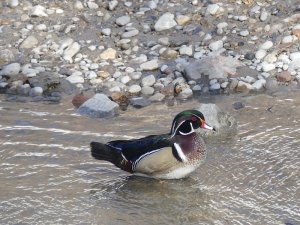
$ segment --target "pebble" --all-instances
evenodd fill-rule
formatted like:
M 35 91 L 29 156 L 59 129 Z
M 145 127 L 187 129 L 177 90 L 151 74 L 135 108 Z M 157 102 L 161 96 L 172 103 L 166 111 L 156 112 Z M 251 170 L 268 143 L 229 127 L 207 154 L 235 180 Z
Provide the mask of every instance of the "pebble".
M 178 15 L 176 18 L 176 20 L 177 24 L 182 26 L 183 25 L 187 24 L 191 19 L 189 16 L 185 15 Z
M 117 0 L 113 0 L 109 2 L 109 3 L 108 9 L 111 11 L 113 11 L 118 5 L 118 1 Z
M 146 98 L 142 97 L 135 97 L 130 99 L 130 103 L 133 107 L 138 108 L 142 108 L 147 106 L 151 104 L 151 101 Z
M 73 5 L 75 9 L 80 10 L 84 9 L 84 7 L 82 3 L 83 2 L 76 0 L 78 1 L 75 1 L 74 5 Z
M 140 93 L 142 88 L 141 87 L 141 86 L 135 84 L 133 85 L 132 85 L 129 87 L 128 92 L 132 94 L 136 94 Z
M 75 84 L 80 83 L 84 83 L 84 78 L 81 76 L 76 74 L 72 74 L 72 75 L 66 78 L 66 81 L 67 79 L 70 83 Z
M 219 90 L 221 87 L 220 83 L 215 83 L 213 84 L 208 88 L 213 91 L 215 90 Z
M 153 86 L 156 81 L 155 77 L 153 76 L 155 75 L 151 75 L 144 77 L 141 82 L 143 87 L 148 86 Z
M 267 54 L 266 50 L 262 49 L 258 50 L 255 54 L 255 58 L 261 60 L 259 59 L 263 59 L 266 55 Z
M 18 63 L 13 63 L 3 66 L 1 71 L 0 72 L 0 76 L 6 75 L 4 76 L 12 77 L 19 74 L 19 73 L 21 69 L 21 65 Z
M 148 99 L 152 102 L 159 102 L 164 100 L 165 99 L 165 95 L 160 93 L 157 93 L 155 94 Z
M 209 4 L 206 10 L 206 12 L 207 14 L 216 15 L 220 8 L 221 7 L 217 4 Z
M 40 5 L 35 5 L 37 6 L 32 7 L 30 14 L 30 16 L 35 17 L 48 17 L 48 14 L 46 13 L 46 9 L 45 7 Z
M 262 64 L 262 68 L 263 72 L 268 72 L 275 69 L 275 67 L 276 69 L 275 64 L 267 63 L 266 62 Z
M 31 88 L 31 89 L 29 93 L 29 96 L 33 97 L 40 96 L 43 94 L 43 90 L 42 87 L 35 87 Z
M 295 61 L 299 60 L 300 62 L 300 52 L 294 52 L 289 55 L 290 60 Z M 288 57 L 287 54 L 286 57 Z
M 264 79 L 260 79 L 256 81 L 252 84 L 252 89 L 257 91 L 261 91 L 264 87 L 266 83 L 266 80 Z
M 37 46 L 39 42 L 38 41 L 36 37 L 32 36 L 29 36 L 21 43 L 20 48 L 29 49 Z
M 292 35 L 289 35 L 284 37 L 283 36 L 282 43 L 285 44 L 291 43 L 297 40 L 297 38 L 296 37 Z
M 111 29 L 109 28 L 105 28 L 101 30 L 101 32 L 103 35 L 110 36 L 111 34 Z
M 174 14 L 172 14 L 168 12 L 164 14 L 157 20 L 157 21 L 154 26 L 154 27 L 156 31 L 160 31 L 167 30 L 177 25 L 177 23 L 174 19 Z
M 158 61 L 157 59 L 153 59 L 155 60 L 151 60 L 141 64 L 140 67 L 141 69 L 145 71 L 148 70 L 155 70 L 159 68 Z
M 266 10 L 262 10 L 260 17 L 260 19 L 262 22 L 267 20 L 268 16 L 268 12 Z
M 77 53 L 78 53 L 81 47 L 79 43 L 78 42 L 74 42 L 66 48 L 63 53 L 63 56 L 64 60 L 71 62 L 73 61 L 72 58 Z
M 277 74 L 276 77 L 278 81 L 283 82 L 288 82 L 292 80 L 292 77 L 290 72 L 288 71 L 284 71 L 282 72 Z
M 100 58 L 106 60 L 112 59 L 116 59 L 117 53 L 117 51 L 116 50 L 112 48 L 109 48 L 107 49 L 100 54 Z
M 8 4 L 10 8 L 14 8 L 18 6 L 19 5 L 19 1 L 17 0 L 9 0 L 8 3 Z
M 131 80 L 130 76 L 126 75 L 126 76 L 121 77 L 120 81 L 122 82 L 120 83 L 126 84 L 130 82 Z
M 98 4 L 94 3 L 96 2 L 88 1 L 87 4 L 88 8 L 93 9 L 98 9 L 99 8 Z
M 132 29 L 132 30 L 125 32 L 120 36 L 123 38 L 131 38 L 139 34 L 139 31 L 136 29 Z
M 129 23 L 130 21 L 130 17 L 126 15 L 127 16 L 122 16 L 116 19 L 116 24 L 120 26 L 123 26 Z
M 184 45 L 180 47 L 179 51 L 180 55 L 184 55 L 191 56 L 193 55 L 193 49 L 192 45 L 187 46 L 185 45 Z
M 153 87 L 145 86 L 144 87 L 143 86 L 141 90 L 142 94 L 147 95 L 153 95 L 154 91 L 155 91 Z
M 238 81 L 238 83 L 235 89 L 236 89 L 237 92 L 247 92 L 251 90 L 252 89 L 252 85 L 243 81 Z
M 242 30 L 244 31 L 240 31 L 240 36 L 241 36 L 245 37 L 249 35 L 251 33 L 247 30 Z
M 259 46 L 260 49 L 267 50 L 273 47 L 273 45 L 274 45 L 272 41 L 267 41 L 265 42 Z
M 222 47 L 223 49 L 223 41 L 222 40 L 218 40 L 218 41 L 213 42 L 209 44 L 209 49 L 212 51 L 217 51 L 221 49 Z

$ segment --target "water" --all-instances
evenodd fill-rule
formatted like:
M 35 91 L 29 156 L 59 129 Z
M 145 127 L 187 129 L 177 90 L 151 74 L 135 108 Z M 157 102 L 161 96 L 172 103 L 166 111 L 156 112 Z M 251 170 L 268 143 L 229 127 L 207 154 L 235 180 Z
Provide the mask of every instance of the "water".
M 68 99 L 59 105 L 53 104 L 0 102 L 0 209 L 1 215 L 0 224 L 155 224 L 300 224 L 300 218 L 300 124 L 300 97 L 298 92 L 291 95 L 287 94 L 275 97 L 263 95 L 248 97 L 236 96 L 207 98 L 200 101 L 215 102 L 223 109 L 232 113 L 239 121 L 239 133 L 235 138 L 207 144 L 209 148 L 207 161 L 187 179 L 177 180 L 156 180 L 132 176 L 103 161 L 97 161 L 91 158 L 88 145 L 90 141 L 95 140 L 104 142 L 115 139 L 139 137 L 162 132 L 168 132 L 174 115 L 184 109 L 191 108 L 198 104 L 197 100 L 188 102 L 172 107 L 157 105 L 138 110 L 130 109 L 117 118 L 110 120 L 92 119 L 80 116 L 75 113 Z M 236 101 L 242 101 L 247 107 L 237 111 L 230 106 Z

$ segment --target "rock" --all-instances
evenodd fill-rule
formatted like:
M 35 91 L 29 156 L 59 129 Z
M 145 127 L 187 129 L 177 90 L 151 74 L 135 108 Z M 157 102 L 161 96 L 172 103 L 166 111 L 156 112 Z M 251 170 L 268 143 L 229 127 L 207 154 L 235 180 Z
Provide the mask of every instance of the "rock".
M 164 14 L 157 20 L 157 21 L 154 26 L 154 27 L 156 31 L 160 31 L 167 30 L 177 25 L 176 21 L 174 19 L 174 15 L 168 12 Z
M 177 24 L 182 26 L 183 25 L 184 25 L 190 21 L 192 19 L 188 16 L 184 15 L 178 15 L 176 18 L 176 20 Z
M 109 48 L 107 49 L 100 54 L 100 58 L 106 60 L 112 59 L 116 59 L 117 53 L 117 51 L 116 50 L 112 48 Z
M 236 110 L 237 110 L 241 109 L 245 107 L 245 104 L 241 102 L 236 102 L 232 104 L 233 108 Z
M 153 87 L 147 86 L 143 86 L 145 87 L 142 87 L 141 91 L 143 95 L 153 95 L 154 91 L 155 91 Z
M 191 56 L 193 55 L 193 49 L 192 45 L 187 46 L 185 45 L 184 45 L 180 47 L 179 51 L 180 55 L 184 55 Z
M 18 6 L 19 5 L 19 1 L 17 0 L 9 0 L 8 3 L 8 4 L 10 8 L 14 8 Z
M 262 69 L 264 72 L 268 72 L 275 69 L 276 68 L 275 64 L 268 63 L 264 62 L 263 64 L 262 62 Z
M 15 59 L 14 55 L 12 51 L 8 49 L 3 49 L 5 50 L 0 50 L 0 65 L 2 65 L 6 64 L 15 60 Z
M 99 8 L 98 4 L 94 3 L 96 2 L 88 1 L 87 4 L 88 8 L 92 9 L 96 9 Z
M 133 107 L 138 108 L 142 108 L 147 106 L 151 104 L 151 101 L 143 97 L 134 97 L 136 98 L 131 98 L 130 101 L 130 103 Z
M 72 75 L 66 78 L 66 80 L 70 82 L 71 84 L 84 83 L 84 78 L 81 76 L 76 74 L 72 74 Z
M 129 23 L 130 21 L 130 17 L 126 15 L 124 16 L 122 16 L 116 19 L 116 24 L 120 26 L 123 26 Z
M 63 53 L 63 59 L 70 62 L 74 61 L 72 59 L 72 57 L 77 53 L 78 53 L 81 47 L 79 43 L 78 42 L 74 42 L 66 48 Z
M 262 22 L 267 20 L 268 16 L 268 12 L 266 10 L 262 10 L 260 17 L 260 19 Z
M 111 12 L 112 11 L 117 7 L 118 3 L 118 1 L 117 0 L 113 0 L 109 2 L 108 8 Z
M 261 91 L 264 87 L 266 83 L 266 80 L 264 79 L 260 79 L 256 81 L 252 84 L 252 89 L 256 91 Z
M 177 96 L 178 98 L 183 100 L 188 99 L 192 97 L 193 97 L 193 92 L 189 87 L 185 87 Z
M 125 32 L 120 36 L 123 38 L 130 38 L 135 36 L 139 34 L 139 31 L 136 29 L 132 29 L 132 30 Z
M 293 42 L 297 40 L 297 38 L 296 37 L 292 35 L 288 35 L 288 36 L 283 37 L 282 42 L 284 44 L 288 44 Z
M 29 95 L 29 96 L 33 97 L 40 96 L 43 94 L 43 88 L 41 87 L 34 87 L 30 90 Z
M 220 90 L 221 86 L 220 83 L 215 83 L 213 84 L 208 88 L 213 91 Z
M 300 61 L 300 52 L 293 52 L 292 54 L 291 52 L 289 56 L 292 61 L 296 61 L 296 60 Z
M 141 55 L 137 57 L 132 59 L 130 62 L 134 64 L 141 64 L 147 61 L 147 56 L 143 54 L 141 54 Z
M 265 88 L 268 90 L 273 91 L 278 89 L 278 83 L 276 79 L 270 77 L 270 79 L 269 77 L 266 81 Z
M 153 86 L 156 81 L 155 77 L 153 76 L 155 75 L 151 75 L 144 77 L 141 82 L 142 82 L 142 86 L 144 87 L 147 86 L 151 87 L 149 86 Z
M 60 82 L 60 78 L 58 74 L 57 73 L 49 72 L 40 72 L 37 76 L 29 78 L 28 81 L 30 83 L 31 87 L 38 87 L 42 88 L 44 92 L 48 92 L 53 91 L 59 88 Z
M 131 85 L 129 88 L 128 92 L 131 94 L 136 94 L 140 93 L 142 88 L 141 87 L 141 86 L 134 84 L 135 85 Z
M 19 95 L 28 96 L 31 89 L 30 85 L 26 83 L 27 84 L 24 84 L 18 87 L 17 92 Z
M 247 76 L 245 77 L 241 77 L 242 82 L 243 81 L 251 84 L 255 82 L 257 80 L 253 77 L 251 76 Z
M 157 93 L 155 94 L 148 99 L 152 102 L 160 102 L 164 100 L 165 96 L 166 95 L 159 93 Z
M 81 1 L 77 0 L 74 4 L 75 5 L 73 5 L 75 9 L 80 10 L 84 9 L 84 7 Z
M 222 47 L 223 49 L 223 41 L 222 40 L 218 40 L 218 41 L 213 42 L 208 45 L 210 46 L 208 46 L 211 51 L 217 51 L 221 49 Z
M 195 63 L 190 63 L 189 65 L 184 68 L 185 73 L 184 75 L 188 81 L 193 80 L 199 83 L 201 83 L 201 79 L 202 79 L 206 78 L 203 76 L 208 76 L 210 80 L 211 79 L 224 79 L 228 77 L 228 75 L 233 75 L 236 73 L 237 67 L 238 67 L 242 66 L 241 62 L 231 57 L 217 56 L 209 56 L 211 57 L 206 57 L 194 62 Z
M 210 131 L 208 132 L 204 129 L 199 129 L 200 135 L 204 137 L 207 141 L 217 141 L 220 139 L 229 138 L 237 134 L 237 122 L 235 118 L 230 114 L 221 110 L 217 105 L 213 104 L 201 104 L 199 108 L 196 108 L 201 112 L 202 112 L 205 118 L 205 120 L 210 126 L 214 127 L 216 131 L 214 132 Z
M 259 46 L 260 49 L 267 50 L 273 47 L 273 45 L 274 45 L 272 41 L 267 41 L 265 42 Z
M 247 30 L 243 30 L 242 32 L 241 30 L 239 34 L 241 34 L 239 35 L 245 37 L 249 35 L 251 33 Z
M 131 80 L 130 76 L 126 75 L 126 76 L 121 77 L 121 80 L 120 78 L 121 83 L 126 84 L 131 81 Z
M 266 50 L 262 49 L 258 50 L 255 54 L 255 58 L 261 60 L 259 59 L 263 59 L 266 55 L 267 54 Z
M 74 107 L 78 108 L 85 102 L 90 98 L 87 97 L 82 94 L 77 94 L 79 95 L 75 95 L 72 100 L 72 103 Z
M 146 70 L 155 70 L 159 68 L 158 61 L 157 59 L 153 59 L 155 60 L 148 61 L 146 62 L 141 64 L 140 67 L 141 69 L 145 71 Z
M 20 48 L 29 49 L 37 46 L 38 45 L 38 41 L 37 38 L 36 38 L 33 36 L 29 36 L 21 43 Z
M 288 71 L 284 71 L 282 72 L 277 74 L 276 77 L 279 82 L 288 82 L 292 80 L 292 77 L 290 72 Z
M 82 115 L 85 115 L 90 117 L 103 118 L 113 117 L 117 115 L 119 110 L 119 105 L 116 103 L 110 100 L 106 95 L 97 93 L 91 98 L 82 104 L 78 109 L 78 113 Z
M 244 59 L 253 60 L 255 58 L 255 54 L 251 52 L 247 52 L 249 53 L 246 53 L 244 57 L 246 58 Z
M 19 73 L 21 69 L 21 65 L 18 63 L 13 63 L 3 66 L 2 70 L 0 72 L 0 76 L 6 75 L 4 76 L 12 77 L 19 74 Z
M 130 73 L 129 75 L 131 78 L 131 79 L 135 80 L 139 80 L 141 78 L 142 74 L 141 72 L 132 72 L 134 73 Z
M 48 17 L 48 14 L 44 11 L 46 11 L 46 8 L 40 5 L 35 5 L 37 6 L 32 7 L 31 11 L 30 16 L 35 17 Z
M 111 33 L 111 29 L 109 28 L 105 28 L 101 30 L 101 32 L 103 35 L 110 36 Z
M 113 92 L 112 94 L 111 92 L 110 98 L 119 105 L 121 110 L 126 110 L 129 104 L 129 100 L 126 94 L 119 92 Z
M 252 85 L 243 81 L 239 81 L 235 89 L 237 92 L 248 92 L 252 89 Z
M 216 15 L 220 8 L 221 7 L 217 4 L 209 4 L 206 10 L 206 12 L 207 14 Z

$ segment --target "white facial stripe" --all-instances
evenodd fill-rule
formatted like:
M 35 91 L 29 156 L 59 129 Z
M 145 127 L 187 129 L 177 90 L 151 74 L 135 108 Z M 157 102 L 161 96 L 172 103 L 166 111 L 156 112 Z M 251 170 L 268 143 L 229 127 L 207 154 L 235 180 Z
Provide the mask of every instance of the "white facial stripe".
M 174 146 L 180 158 L 183 162 L 187 162 L 187 158 L 184 154 L 179 144 L 175 143 L 174 142 Z
M 191 129 L 192 130 L 188 133 L 184 133 L 180 131 L 178 132 L 182 135 L 188 135 L 194 133 L 195 131 L 192 125 L 192 123 L 190 123 Z

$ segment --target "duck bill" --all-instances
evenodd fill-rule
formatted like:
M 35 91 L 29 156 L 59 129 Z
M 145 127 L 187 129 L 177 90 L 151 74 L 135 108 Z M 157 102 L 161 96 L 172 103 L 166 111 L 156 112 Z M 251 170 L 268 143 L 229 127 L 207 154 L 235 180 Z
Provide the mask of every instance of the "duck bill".
M 203 121 L 202 120 L 201 128 L 210 130 L 214 130 L 215 132 L 215 128 L 210 126 Z

